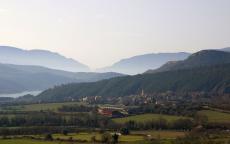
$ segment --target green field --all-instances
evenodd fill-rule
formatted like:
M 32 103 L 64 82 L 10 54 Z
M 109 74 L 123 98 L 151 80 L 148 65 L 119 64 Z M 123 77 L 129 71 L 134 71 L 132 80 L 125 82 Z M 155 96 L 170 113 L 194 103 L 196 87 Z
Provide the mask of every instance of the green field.
M 150 135 L 154 138 L 159 138 L 159 137 L 163 139 L 174 139 L 178 137 L 182 137 L 185 136 L 186 132 L 180 131 L 176 131 L 164 130 L 160 131 L 159 129 L 159 131 L 153 130 L 149 130 L 145 131 L 132 131 L 132 134 L 136 134 L 140 135 L 141 134 L 146 135 Z
M 15 117 L 15 114 L 0 114 L 0 118 L 5 117 L 11 118 Z
M 176 131 L 155 131 L 152 130 L 148 131 L 132 131 L 130 135 L 124 136 L 120 136 L 119 139 L 119 143 L 124 144 L 153 144 L 153 142 L 149 141 L 146 139 L 146 135 L 151 135 L 151 137 L 157 139 L 158 141 L 159 139 L 161 144 L 174 144 L 174 141 L 176 137 L 181 137 L 185 135 L 185 133 L 184 132 Z M 60 134 L 55 134 L 53 135 L 54 141 L 33 140 L 32 139 L 20 138 L 18 137 L 14 139 L 0 139 L 0 144 L 66 144 L 81 143 L 79 142 L 66 142 L 59 140 L 55 140 L 56 139 L 68 139 L 71 137 L 75 140 L 87 140 L 83 143 L 87 144 L 91 144 L 93 142 L 90 142 L 92 136 L 96 136 L 96 140 L 100 140 L 101 135 L 97 132 L 94 132 L 90 133 L 76 133 L 68 134 L 67 136 Z M 214 142 L 220 144 L 227 144 L 229 141 L 229 135 L 224 134 L 226 135 L 220 134 L 218 133 L 215 137 L 215 133 L 210 140 L 212 140 L 212 143 L 214 144 Z M 41 138 L 44 138 L 44 136 L 38 135 L 33 137 Z
M 75 140 L 83 140 L 90 141 L 92 136 L 95 136 L 98 141 L 100 138 L 100 134 L 98 133 L 76 133 L 78 134 L 74 133 L 72 133 L 67 135 L 59 134 L 54 134 L 53 137 L 55 139 L 59 138 L 62 139 L 66 139 L 66 140 L 70 138 L 71 137 Z
M 122 135 L 119 137 L 119 141 L 122 142 L 128 142 L 143 141 L 145 140 L 145 136 L 149 135 L 153 138 L 159 138 L 159 137 L 163 139 L 174 139 L 178 137 L 181 137 L 185 135 L 185 132 L 177 131 L 159 131 L 151 130 L 149 131 L 132 131 L 130 135 Z M 90 142 L 92 137 L 95 136 L 97 140 L 101 140 L 101 134 L 97 132 L 87 133 L 89 132 L 82 132 L 80 133 L 72 133 L 67 135 L 59 134 L 54 134 L 53 137 L 55 139 L 64 139 L 66 140 L 70 138 L 71 136 L 73 139 L 74 140 L 84 140 Z
M 0 144 L 66 144 L 68 143 L 60 142 L 56 142 L 42 141 L 33 140 L 27 139 L 9 139 L 5 140 L 1 139 L 0 142 Z
M 203 111 L 199 111 L 198 113 L 204 115 L 206 115 L 208 117 L 208 121 L 211 122 L 217 122 L 217 123 L 219 122 L 230 123 L 230 115 L 229 113 L 225 113 L 216 111 L 206 110 L 201 110 Z
M 8 140 L 0 140 L 0 144 L 81 144 L 78 142 L 74 143 L 72 142 L 68 142 L 54 141 L 50 142 L 52 141 L 39 141 L 35 140 L 23 139 L 12 139 Z M 145 141 L 130 141 L 128 142 L 120 142 L 118 143 L 127 144 L 152 144 L 151 142 Z M 172 144 L 167 140 L 162 140 L 161 144 Z M 90 142 L 84 142 L 84 144 L 93 144 Z
M 158 120 L 161 118 L 165 119 L 169 122 L 172 122 L 179 119 L 184 119 L 188 117 L 178 116 L 167 115 L 159 114 L 140 114 L 142 115 L 128 116 L 130 117 L 118 118 L 114 118 L 113 121 L 117 123 L 124 123 L 130 121 L 140 122 L 144 122 Z
M 67 102 L 63 103 L 51 103 L 37 104 L 23 105 L 15 106 L 11 106 L 6 109 L 11 110 L 26 111 L 41 111 L 41 110 L 45 111 L 49 110 L 53 111 L 57 111 L 57 109 L 65 105 L 83 104 L 84 103 L 74 102 Z
M 85 140 L 90 142 L 92 137 L 95 136 L 97 140 L 101 140 L 101 134 L 97 133 L 79 133 L 75 134 L 69 134 L 66 136 L 62 134 L 54 134 L 53 136 L 56 140 L 57 138 L 64 139 L 69 139 L 71 137 L 75 140 Z M 119 137 L 119 141 L 126 142 L 139 141 L 144 140 L 144 139 L 143 135 L 122 135 Z

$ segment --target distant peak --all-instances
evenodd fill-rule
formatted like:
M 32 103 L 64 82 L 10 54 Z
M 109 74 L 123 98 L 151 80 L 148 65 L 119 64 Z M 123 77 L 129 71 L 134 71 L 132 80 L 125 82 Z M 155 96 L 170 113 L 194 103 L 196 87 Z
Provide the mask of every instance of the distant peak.
M 68 58 L 58 53 L 46 50 L 39 49 L 27 50 L 22 49 L 10 46 L 0 46 L 0 62 L 12 64 L 23 65 L 29 65 L 44 66 L 50 68 L 63 70 L 68 71 L 78 72 L 80 71 L 84 72 L 86 71 L 90 71 L 89 67 L 71 58 Z

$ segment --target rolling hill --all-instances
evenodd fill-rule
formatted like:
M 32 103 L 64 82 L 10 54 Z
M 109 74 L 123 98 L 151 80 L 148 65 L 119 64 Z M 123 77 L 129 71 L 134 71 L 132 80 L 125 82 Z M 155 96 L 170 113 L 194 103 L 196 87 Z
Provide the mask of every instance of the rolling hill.
M 164 65 L 157 71 L 150 71 L 146 73 L 133 76 L 128 76 L 109 79 L 91 83 L 69 84 L 56 87 L 53 89 L 49 89 L 40 94 L 36 99 L 39 100 L 50 100 L 48 101 L 57 100 L 64 100 L 67 96 L 73 98 L 77 98 L 85 96 L 94 96 L 98 95 L 103 96 L 111 96 L 115 97 L 131 95 L 140 93 L 142 89 L 147 93 L 164 93 L 169 91 L 177 93 L 187 93 L 191 92 L 200 93 L 230 93 L 230 53 L 222 51 L 210 50 L 204 50 L 193 54 L 186 59 L 182 61 L 174 62 Z
M 193 54 L 186 59 L 181 61 L 172 61 L 168 62 L 159 68 L 154 70 L 149 70 L 145 73 L 154 73 L 168 71 L 184 69 L 188 69 L 190 68 L 206 66 L 215 65 L 219 64 L 230 63 L 230 53 L 228 52 L 221 51 L 217 50 L 203 50 Z
M 146 74 L 131 76 L 120 77 L 91 83 L 70 84 L 66 85 L 59 86 L 52 89 L 48 89 L 36 97 L 36 100 L 51 101 L 61 101 L 67 98 L 78 98 L 86 96 L 97 96 L 95 95 L 117 97 L 131 95 L 140 93 L 142 89 L 147 93 L 163 93 L 169 91 L 177 93 L 201 92 L 204 93 L 230 93 L 230 64 L 225 64 L 221 65 L 212 66 L 204 67 L 200 67 L 188 69 L 171 71 L 161 72 L 153 74 Z
M 118 76 L 122 76 L 122 74 L 114 73 L 91 73 L 77 72 L 77 73 L 51 69 L 39 66 L 31 66 L 7 64 L 0 64 L 0 93 L 16 93 L 26 91 L 38 90 L 42 90 L 53 87 L 53 86 L 63 84 L 75 82 L 91 82 Z
M 184 60 L 191 54 L 183 52 L 178 52 L 180 53 L 166 53 L 150 54 L 140 55 L 125 59 L 123 59 L 109 67 L 102 68 L 97 70 L 97 71 L 102 72 L 115 72 L 129 74 L 135 74 L 142 73 L 149 69 L 154 69 L 159 67 L 165 63 L 169 61 Z
M 19 65 L 29 65 L 42 66 L 54 69 L 77 72 L 88 72 L 90 71 L 89 67 L 75 60 L 68 58 L 65 57 L 57 53 L 52 52 L 43 50 L 25 50 L 13 47 L 5 46 L 0 46 L 0 63 L 5 63 Z
M 219 50 L 227 52 L 230 52 L 230 47 L 226 47 L 226 48 L 219 49 Z

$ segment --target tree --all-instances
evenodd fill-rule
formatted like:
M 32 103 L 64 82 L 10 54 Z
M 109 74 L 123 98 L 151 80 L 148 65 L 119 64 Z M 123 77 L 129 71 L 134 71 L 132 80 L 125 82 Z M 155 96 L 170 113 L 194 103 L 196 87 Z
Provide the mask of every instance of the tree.
M 53 138 L 52 134 L 48 134 L 45 136 L 45 140 L 47 140 L 52 141 L 53 139 Z
M 207 124 L 208 120 L 208 117 L 206 115 L 198 113 L 197 115 L 196 113 L 195 119 L 195 123 L 198 125 L 203 125 Z
M 116 133 L 115 132 L 112 136 L 112 142 L 113 144 L 117 144 L 118 143 L 119 135 Z
M 96 142 L 96 136 L 95 135 L 91 137 L 91 142 L 94 143 Z
M 10 124 L 9 119 L 9 118 L 5 116 L 1 118 L 0 120 L 0 124 L 1 128 L 3 126 L 8 126 Z
M 102 143 L 108 144 L 111 143 L 112 139 L 112 137 L 110 133 L 108 132 L 104 132 L 106 133 L 102 134 L 101 139 Z
M 193 124 L 192 120 L 188 119 L 180 119 L 176 120 L 173 124 L 173 128 L 175 129 L 186 130 L 191 130 L 193 126 Z
M 130 133 L 129 129 L 127 128 L 122 128 L 121 130 L 121 134 L 125 135 L 129 135 Z
M 10 133 L 9 129 L 5 128 L 4 127 L 1 131 L 1 136 L 2 134 L 3 138 L 6 138 Z
M 68 129 L 67 131 L 66 129 L 62 131 L 63 135 L 67 136 L 68 134 Z

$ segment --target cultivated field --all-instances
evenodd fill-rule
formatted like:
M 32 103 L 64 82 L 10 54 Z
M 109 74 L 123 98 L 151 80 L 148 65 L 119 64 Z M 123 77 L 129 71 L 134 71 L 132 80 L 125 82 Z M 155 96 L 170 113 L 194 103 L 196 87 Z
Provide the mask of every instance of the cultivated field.
M 184 119 L 188 117 L 178 116 L 167 115 L 161 114 L 140 114 L 142 115 L 128 116 L 130 117 L 118 118 L 114 118 L 113 121 L 119 123 L 124 123 L 129 121 L 142 122 L 152 121 L 162 119 L 160 118 L 167 120 L 168 122 L 172 122 L 179 119 Z
M 159 138 L 159 137 L 163 139 L 174 139 L 178 137 L 182 137 L 185 136 L 186 132 L 182 131 L 162 130 L 157 130 L 159 131 L 155 130 L 147 130 L 145 131 L 132 131 L 132 134 L 136 134 L 141 135 L 139 134 L 147 135 L 151 135 L 151 137 L 155 138 Z
M 208 117 L 208 121 L 211 122 L 219 122 L 230 123 L 230 114 L 228 113 L 221 112 L 208 110 L 201 110 L 203 111 L 199 111 L 198 113 L 204 115 L 206 115 Z
M 5 140 L 1 139 L 0 142 L 0 144 L 67 144 L 69 143 L 61 142 L 56 142 L 42 141 L 33 140 L 27 139 L 11 139 Z
M 90 142 L 92 137 L 95 136 L 96 138 L 96 140 L 100 141 L 101 139 L 101 134 L 97 133 L 79 133 L 75 134 L 70 134 L 66 135 L 60 134 L 54 134 L 53 136 L 56 140 L 57 138 L 64 139 L 69 139 L 71 136 L 73 139 L 74 140 L 79 140 L 86 141 Z M 130 135 L 122 135 L 119 137 L 119 141 L 124 142 L 128 142 L 139 141 L 144 140 L 144 135 L 132 134 Z
M 84 143 L 91 143 L 91 139 L 94 135 L 96 139 L 96 140 L 100 141 L 101 139 L 102 134 L 101 134 L 98 132 L 82 132 L 80 133 L 71 133 L 67 135 L 59 134 L 53 134 L 54 141 L 53 142 L 47 141 L 38 140 L 24 139 L 15 138 L 13 139 L 0 139 L 0 144 L 16 144 L 14 143 L 21 144 L 69 144 L 69 142 L 67 142 L 55 141 L 58 139 L 69 140 L 70 138 L 73 140 L 84 141 Z M 159 139 L 159 138 L 163 140 L 163 141 L 167 141 L 169 139 L 174 139 L 178 137 L 184 136 L 185 134 L 184 132 L 176 131 L 159 131 L 151 130 L 149 131 L 132 131 L 130 135 L 123 135 L 119 136 L 119 141 L 122 143 L 138 143 L 146 141 L 146 136 L 148 135 L 152 138 Z M 44 139 L 44 135 L 37 135 L 33 137 Z
M 36 104 L 23 105 L 15 106 L 11 106 L 7 107 L 7 110 L 11 110 L 24 111 L 42 111 L 40 110 L 46 111 L 48 110 L 53 111 L 57 111 L 57 109 L 65 105 L 73 105 L 78 104 L 82 104 L 84 103 L 74 102 L 65 102 L 63 103 L 52 103 Z

